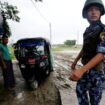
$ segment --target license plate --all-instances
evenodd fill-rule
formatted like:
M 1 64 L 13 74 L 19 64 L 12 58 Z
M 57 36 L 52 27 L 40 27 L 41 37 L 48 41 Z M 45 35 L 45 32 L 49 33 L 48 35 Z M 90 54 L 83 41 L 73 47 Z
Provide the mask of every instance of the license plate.
M 29 59 L 28 62 L 30 64 L 35 64 L 35 59 Z

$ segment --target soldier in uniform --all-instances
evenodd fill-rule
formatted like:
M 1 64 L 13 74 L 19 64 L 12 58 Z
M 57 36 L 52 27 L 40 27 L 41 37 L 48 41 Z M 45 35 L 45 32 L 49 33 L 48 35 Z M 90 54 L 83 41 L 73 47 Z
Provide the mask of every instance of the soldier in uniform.
M 70 80 L 77 81 L 76 91 L 79 104 L 80 105 L 99 105 L 102 95 L 103 87 L 103 83 L 105 80 L 105 70 L 104 63 L 105 45 L 105 26 L 101 21 L 101 16 L 105 14 L 105 11 L 103 3 L 101 0 L 86 0 L 84 7 L 82 12 L 83 18 L 87 19 L 90 25 L 86 29 L 83 35 L 83 46 L 80 52 L 72 64 L 71 67 L 73 71 L 70 77 Z M 77 63 L 80 58 L 83 65 L 80 69 L 76 69 L 76 67 L 75 67 Z

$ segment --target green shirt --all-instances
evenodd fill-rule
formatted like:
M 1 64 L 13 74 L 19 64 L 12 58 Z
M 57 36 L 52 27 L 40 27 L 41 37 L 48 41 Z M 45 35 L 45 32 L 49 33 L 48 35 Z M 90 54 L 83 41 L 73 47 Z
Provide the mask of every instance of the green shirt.
M 8 45 L 5 45 L 0 43 L 0 50 L 2 53 L 4 61 L 5 60 L 11 60 L 9 50 L 7 46 Z

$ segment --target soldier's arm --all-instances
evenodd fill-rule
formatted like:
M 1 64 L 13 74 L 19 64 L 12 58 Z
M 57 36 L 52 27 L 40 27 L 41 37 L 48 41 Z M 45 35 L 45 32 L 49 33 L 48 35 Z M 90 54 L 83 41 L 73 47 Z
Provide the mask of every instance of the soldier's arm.
M 79 69 L 74 71 L 70 77 L 70 79 L 76 81 L 80 79 L 82 75 L 90 69 L 97 65 L 99 63 L 104 59 L 105 49 L 105 32 L 103 32 L 100 34 L 100 38 L 101 40 L 98 46 L 97 47 L 97 51 L 96 49 L 97 53 L 96 56 L 95 56 L 85 65 Z
M 104 58 L 104 54 L 102 53 L 98 53 L 97 55 L 90 60 L 87 64 L 80 68 L 81 69 L 76 70 L 71 74 L 70 79 L 74 81 L 78 81 L 84 73 L 88 71 L 88 70 L 92 68 L 102 61 Z
M 74 70 L 77 63 L 82 56 L 83 52 L 83 50 L 82 48 L 80 52 L 74 61 L 73 62 L 71 66 L 71 69 Z
M 94 57 L 85 65 L 81 68 L 83 73 L 84 73 L 90 69 L 94 67 L 101 62 L 104 58 L 104 54 L 102 53 L 97 53 L 95 57 Z

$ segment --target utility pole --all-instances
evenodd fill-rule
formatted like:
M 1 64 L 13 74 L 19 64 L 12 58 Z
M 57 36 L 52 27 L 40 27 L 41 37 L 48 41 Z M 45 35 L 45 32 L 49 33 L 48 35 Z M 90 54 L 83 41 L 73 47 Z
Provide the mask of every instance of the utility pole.
M 49 30 L 50 32 L 49 32 L 49 35 L 50 35 L 50 43 L 52 44 L 52 26 L 51 26 L 51 22 L 48 21 L 46 18 L 46 17 L 43 16 L 43 14 L 40 12 L 40 10 L 37 8 L 37 6 L 35 5 L 35 2 L 42 2 L 43 0 L 35 0 L 33 1 L 33 0 L 30 0 L 33 3 L 34 6 L 37 11 L 44 20 L 49 24 Z M 35 2 L 34 1 L 35 1 Z
M 52 45 L 52 31 L 51 22 L 49 23 L 50 33 L 50 42 Z

